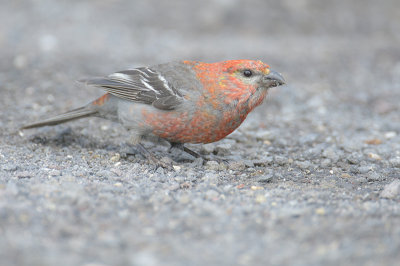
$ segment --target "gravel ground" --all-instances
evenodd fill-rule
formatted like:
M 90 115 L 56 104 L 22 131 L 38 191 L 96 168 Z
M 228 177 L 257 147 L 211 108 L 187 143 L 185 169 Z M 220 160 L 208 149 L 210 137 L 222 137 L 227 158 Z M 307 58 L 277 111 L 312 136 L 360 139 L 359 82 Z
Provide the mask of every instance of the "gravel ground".
M 21 1 L 2 1 L 0 12 L 0 238 L 0 265 L 347 265 L 395 265 L 400 259 L 400 6 L 397 0 L 380 1 L 322 1 L 318 0 L 286 1 L 164 1 Z M 125 155 L 129 134 L 118 124 L 94 118 L 17 133 L 21 125 L 83 105 L 101 94 L 101 90 L 84 88 L 74 81 L 80 78 L 103 75 L 128 67 L 156 64 L 173 60 L 187 59 L 211 62 L 238 58 L 261 59 L 285 76 L 289 85 L 272 89 L 265 103 L 249 116 L 243 125 L 226 139 L 213 144 L 188 146 L 216 160 L 205 163 L 163 146 L 145 143 L 162 160 L 173 160 L 175 171 L 169 171 L 149 165 L 141 155 Z

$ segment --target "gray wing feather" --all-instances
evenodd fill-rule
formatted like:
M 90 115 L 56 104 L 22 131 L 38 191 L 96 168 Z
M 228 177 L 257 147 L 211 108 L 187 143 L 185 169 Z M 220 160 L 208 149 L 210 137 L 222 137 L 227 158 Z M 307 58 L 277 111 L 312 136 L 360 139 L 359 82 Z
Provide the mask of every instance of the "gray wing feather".
M 181 100 L 174 96 L 168 96 L 155 100 L 152 104 L 153 106 L 159 109 L 166 110 L 170 110 L 175 109 L 172 107 L 179 105 L 181 102 Z
M 103 88 L 108 92 L 120 98 L 135 102 L 150 104 L 159 109 L 166 110 L 174 110 L 183 100 L 181 93 L 175 88 L 158 72 L 150 68 L 143 67 L 141 68 L 131 69 L 117 72 L 103 78 L 97 78 L 80 80 L 87 84 Z

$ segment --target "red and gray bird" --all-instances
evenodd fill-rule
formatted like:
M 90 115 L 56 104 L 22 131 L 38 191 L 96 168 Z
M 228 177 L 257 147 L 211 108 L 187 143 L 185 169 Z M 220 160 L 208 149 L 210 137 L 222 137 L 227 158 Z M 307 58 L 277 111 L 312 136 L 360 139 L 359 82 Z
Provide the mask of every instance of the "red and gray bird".
M 131 133 L 131 142 L 137 146 L 145 156 L 154 162 L 156 158 L 139 143 L 142 138 L 148 136 L 154 136 L 165 140 L 196 157 L 197 153 L 183 146 L 184 143 L 211 143 L 222 139 L 239 127 L 246 117 L 254 108 L 262 103 L 269 88 L 285 84 L 285 80 L 278 72 L 271 70 L 269 66 L 261 61 L 249 60 L 231 60 L 215 63 L 207 63 L 195 61 L 185 61 L 173 62 L 146 67 L 142 67 L 116 72 L 106 77 L 82 80 L 87 84 L 105 89 L 106 94 L 84 106 L 60 115 L 21 127 L 25 129 L 53 125 L 89 116 L 100 117 L 121 123 Z

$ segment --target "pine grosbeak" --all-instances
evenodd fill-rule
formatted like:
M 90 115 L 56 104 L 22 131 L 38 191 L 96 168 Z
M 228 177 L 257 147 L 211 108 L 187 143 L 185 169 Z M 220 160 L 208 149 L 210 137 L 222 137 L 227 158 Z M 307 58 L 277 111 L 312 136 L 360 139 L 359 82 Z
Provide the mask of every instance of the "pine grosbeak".
M 197 153 L 183 146 L 184 143 L 210 143 L 220 140 L 235 130 L 252 110 L 263 102 L 269 88 L 285 84 L 284 78 L 277 72 L 270 70 L 269 66 L 261 61 L 245 60 L 231 60 L 214 63 L 206 63 L 194 61 L 184 61 L 161 64 L 149 67 L 143 67 L 116 72 L 104 78 L 96 78 L 83 80 L 86 84 L 104 88 L 107 93 L 87 105 L 57 116 L 32 124 L 22 127 L 25 129 L 58 124 L 83 117 L 94 116 L 120 122 L 124 126 L 131 131 L 132 143 L 137 145 L 147 158 L 156 161 L 155 157 L 139 143 L 142 137 L 152 135 L 168 141 L 175 146 L 197 157 Z

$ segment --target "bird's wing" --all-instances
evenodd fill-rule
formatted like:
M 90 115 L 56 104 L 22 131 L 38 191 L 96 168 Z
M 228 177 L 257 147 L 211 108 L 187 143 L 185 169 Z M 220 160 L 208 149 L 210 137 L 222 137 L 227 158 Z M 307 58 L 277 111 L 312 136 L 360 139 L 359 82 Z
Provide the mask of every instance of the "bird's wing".
M 174 110 L 183 100 L 182 94 L 167 81 L 165 77 L 158 72 L 150 68 L 143 67 L 116 72 L 104 78 L 92 78 L 80 80 L 80 81 L 92 86 L 101 87 L 111 94 L 124 99 L 135 102 L 150 104 L 159 109 L 166 110 Z

